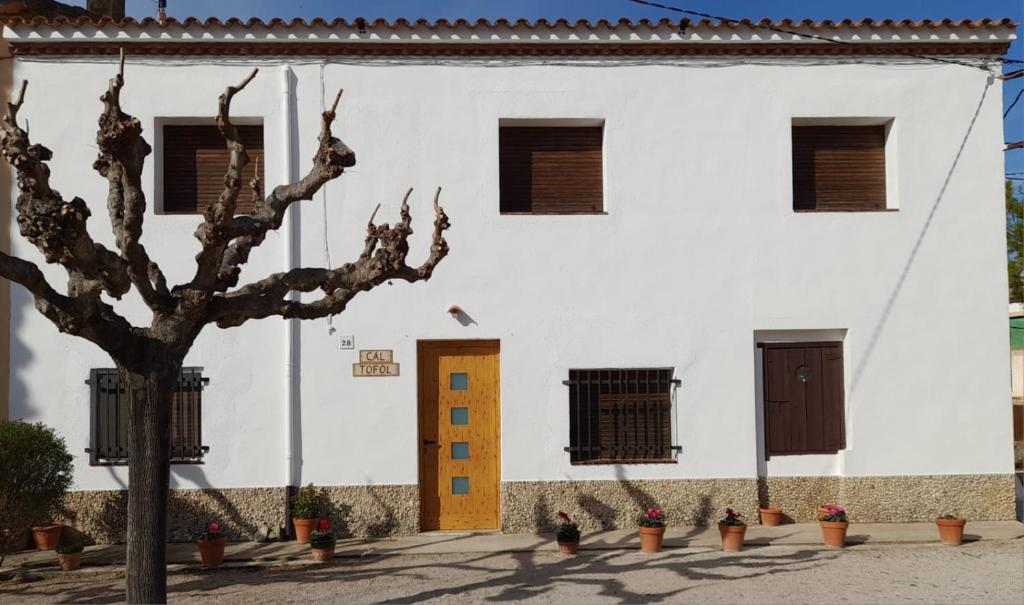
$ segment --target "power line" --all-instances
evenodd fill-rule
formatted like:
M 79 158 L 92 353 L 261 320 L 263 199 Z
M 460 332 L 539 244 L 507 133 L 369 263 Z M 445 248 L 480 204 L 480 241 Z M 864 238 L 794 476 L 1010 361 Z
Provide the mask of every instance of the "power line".
M 1024 88 L 1022 88 L 1017 94 L 1014 99 L 1004 112 L 1003 116 L 1004 120 L 1010 112 L 1017 103 L 1021 97 L 1024 92 Z
M 742 20 L 714 15 L 663 4 L 646 0 L 625 0 L 633 3 L 658 8 L 677 13 L 717 20 L 723 22 L 744 25 Z M 859 43 L 825 37 L 813 34 L 802 33 L 773 26 L 749 21 L 745 25 L 779 33 L 817 40 L 830 43 L 857 46 Z M 898 51 L 886 48 L 879 48 L 878 51 L 884 54 L 890 54 L 943 63 L 963 66 L 981 70 L 991 75 L 989 68 L 965 62 Z M 1005 62 L 1019 62 L 1014 60 L 1004 59 Z

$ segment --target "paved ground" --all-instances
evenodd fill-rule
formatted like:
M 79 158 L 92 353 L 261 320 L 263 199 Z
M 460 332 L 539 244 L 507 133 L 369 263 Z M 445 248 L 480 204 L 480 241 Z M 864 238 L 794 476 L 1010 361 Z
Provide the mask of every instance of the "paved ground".
M 431 533 L 388 540 L 350 540 L 338 543 L 338 558 L 328 566 L 312 563 L 308 547 L 289 543 L 230 543 L 226 563 L 219 569 L 202 569 L 193 544 L 168 544 L 171 602 L 238 603 L 308 602 L 313 603 L 367 603 L 523 601 L 541 603 L 1001 603 L 1024 604 L 1024 524 L 1013 522 L 969 522 L 963 547 L 938 545 L 935 524 L 853 524 L 849 532 L 850 547 L 838 552 L 822 548 L 818 524 L 785 525 L 777 528 L 748 527 L 746 551 L 736 554 L 720 553 L 717 528 L 669 528 L 662 555 L 639 554 L 633 529 L 587 534 L 579 557 L 561 557 L 550 536 L 453 533 Z M 0 604 L 47 603 L 108 603 L 123 599 L 123 546 L 88 547 L 79 572 L 57 572 L 53 551 L 20 553 L 8 558 L 0 572 Z
M 551 551 L 461 554 L 384 554 L 341 558 L 326 566 L 239 567 L 206 571 L 191 569 L 170 575 L 171 603 L 200 602 L 207 604 L 296 602 L 313 603 L 406 603 L 411 602 L 468 603 L 486 602 L 583 603 L 1004 603 L 1018 605 L 1024 601 L 1024 540 L 977 541 L 958 548 L 929 544 L 858 545 L 838 552 L 810 546 L 772 546 L 747 548 L 743 553 L 729 554 L 703 547 L 672 549 L 656 556 L 621 550 L 587 551 L 576 557 L 563 557 Z M 107 603 L 123 599 L 123 578 L 109 567 L 88 573 L 55 575 L 43 580 L 0 583 L 0 603 L 14 605 L 25 603 Z

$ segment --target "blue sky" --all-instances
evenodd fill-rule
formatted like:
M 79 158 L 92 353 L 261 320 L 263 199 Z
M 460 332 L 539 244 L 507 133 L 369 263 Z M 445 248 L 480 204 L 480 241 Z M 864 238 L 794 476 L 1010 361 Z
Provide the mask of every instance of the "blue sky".
M 449 19 L 462 18 L 536 18 L 600 19 L 681 17 L 660 9 L 642 6 L 622 0 L 264 0 L 168 0 L 168 13 L 174 17 L 257 17 L 264 18 L 361 17 Z M 1020 23 L 1024 21 L 1024 3 L 1020 0 L 770 0 L 657 0 L 661 3 L 732 18 L 818 19 L 869 18 L 919 19 L 1009 17 Z M 1006 140 L 1024 140 L 1024 96 L 1005 121 Z M 155 16 L 157 0 L 127 0 L 127 12 L 134 17 Z M 1006 153 L 1007 172 L 1018 172 L 1024 178 L 1024 149 Z M 1019 78 L 1004 85 L 1004 107 L 1024 88 L 1024 78 Z M 1010 49 L 1009 58 L 1024 60 L 1024 41 L 1018 39 Z M 85 5 L 85 0 L 75 0 L 71 4 Z

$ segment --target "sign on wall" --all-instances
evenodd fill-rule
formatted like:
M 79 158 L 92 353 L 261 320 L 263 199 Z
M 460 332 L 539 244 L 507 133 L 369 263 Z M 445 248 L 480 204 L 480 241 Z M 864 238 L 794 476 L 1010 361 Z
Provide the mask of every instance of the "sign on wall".
M 400 370 L 399 364 L 393 362 L 393 350 L 359 350 L 359 362 L 353 364 L 353 377 L 396 376 L 400 376 Z

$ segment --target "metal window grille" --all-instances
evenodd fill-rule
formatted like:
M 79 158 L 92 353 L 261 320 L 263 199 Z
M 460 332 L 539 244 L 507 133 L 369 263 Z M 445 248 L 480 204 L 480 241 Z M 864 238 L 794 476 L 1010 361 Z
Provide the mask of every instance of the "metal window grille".
M 115 368 L 91 369 L 88 383 L 91 389 L 90 449 L 90 465 L 126 465 L 128 461 L 128 401 L 126 391 Z M 182 369 L 172 402 L 170 463 L 179 464 L 201 463 L 204 454 L 210 447 L 202 445 L 202 392 L 209 379 L 202 376 L 202 368 L 188 367 Z
M 680 382 L 673 378 L 673 368 L 645 368 L 641 369 L 578 369 L 569 371 L 569 380 L 564 382 L 569 388 L 570 446 L 565 448 L 574 464 L 673 462 L 680 447 L 673 444 L 673 416 L 672 401 L 673 387 Z

